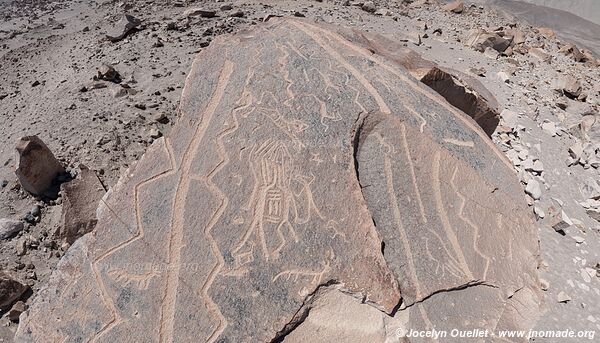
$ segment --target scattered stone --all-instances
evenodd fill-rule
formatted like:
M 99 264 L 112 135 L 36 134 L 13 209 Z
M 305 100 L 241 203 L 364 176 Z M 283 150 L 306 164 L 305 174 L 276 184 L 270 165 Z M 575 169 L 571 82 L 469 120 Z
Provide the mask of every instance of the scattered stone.
M 600 210 L 598 209 L 587 209 L 586 212 L 587 215 L 591 218 L 599 222 L 600 222 Z
M 9 274 L 5 271 L 0 271 L 0 309 L 6 309 L 11 307 L 28 289 L 28 287 L 15 279 L 12 275 Z
M 475 75 L 482 77 L 484 77 L 486 76 L 486 72 L 485 68 L 481 67 L 479 68 L 470 68 L 469 71 L 470 72 Z
M 557 301 L 560 303 L 566 303 L 572 300 L 570 296 L 563 291 L 560 291 L 557 297 Z
M 16 145 L 17 157 L 17 168 L 15 172 L 22 187 L 27 191 L 35 195 L 43 195 L 52 185 L 54 178 L 65 171 L 62 165 L 54 156 L 48 147 L 36 136 L 26 136 L 19 139 Z
M 161 137 L 162 137 L 162 133 L 159 129 L 155 128 L 153 128 L 149 131 L 149 135 L 151 139 L 157 139 Z
M 22 219 L 26 222 L 33 225 L 33 224 L 37 223 L 38 219 L 35 216 L 28 212 L 28 213 L 25 214 Z
M 587 271 L 586 269 L 581 269 L 580 272 L 580 274 L 585 283 L 590 283 L 592 279 L 590 275 Z M 595 270 L 594 271 L 595 273 Z
M 152 119 L 153 121 L 158 123 L 165 124 L 169 123 L 169 119 L 165 113 L 160 112 L 160 113 L 155 114 Z
M 230 4 L 225 4 L 220 7 L 221 12 L 222 11 L 228 11 L 233 9 L 233 6 Z
M 12 307 L 8 313 L 7 315 L 10 320 L 14 322 L 18 322 L 19 320 L 20 315 L 27 310 L 27 308 L 26 304 L 22 301 L 17 301 Z
M 530 48 L 528 51 L 530 55 L 534 56 L 536 58 L 541 61 L 546 62 L 550 62 L 552 59 L 552 55 L 551 55 L 544 50 L 540 48 Z
M 414 44 L 418 46 L 422 44 L 421 36 L 420 33 L 419 33 L 415 31 L 410 31 L 407 36 L 407 40 Z
M 24 224 L 20 221 L 3 218 L 0 221 L 0 241 L 8 239 L 14 236 L 24 228 Z
M 576 163 L 578 163 L 583 153 L 584 148 L 582 142 L 579 141 L 569 147 L 568 151 L 570 156 L 575 162 Z
M 555 123 L 546 121 L 541 126 L 542 129 L 548 134 L 553 137 L 557 135 L 557 131 L 558 131 Z
M 504 109 L 501 113 L 500 115 L 504 124 L 509 127 L 514 129 L 517 125 L 519 118 L 518 114 L 516 112 L 506 109 Z
M 120 41 L 139 26 L 141 25 L 141 20 L 130 15 L 126 14 L 115 24 L 113 29 L 108 33 L 107 32 L 106 37 L 109 41 L 114 42 Z
M 581 84 L 578 80 L 571 76 L 563 76 L 557 80 L 554 84 L 554 89 L 563 93 L 568 97 L 573 99 L 577 99 L 582 93 L 582 88 Z
M 539 200 L 541 198 L 542 192 L 539 182 L 538 182 L 534 178 L 530 179 L 526 186 L 525 191 L 529 196 L 535 200 Z
M 16 243 L 15 247 L 17 256 L 23 256 L 26 254 L 27 250 L 27 242 L 25 238 L 20 238 Z
M 239 10 L 237 11 L 236 11 L 230 14 L 229 17 L 236 18 L 241 18 L 245 16 L 245 13 L 243 11 Z
M 184 18 L 185 17 L 197 17 L 197 16 L 205 18 L 212 18 L 216 17 L 217 12 L 213 10 L 209 10 L 200 8 L 192 8 L 187 10 L 183 13 Z
M 62 217 L 63 225 L 56 231 L 55 236 L 60 239 L 64 239 L 67 243 L 73 243 L 76 239 L 93 230 L 97 222 L 96 213 L 100 200 L 106 192 L 95 172 L 82 165 L 76 179 L 70 182 L 61 185 L 61 191 L 63 200 L 62 211 Z
M 501 71 L 497 73 L 498 79 L 505 83 L 510 83 L 510 77 L 506 72 L 502 71 Z
M 545 291 L 549 290 L 550 286 L 549 282 L 547 280 L 540 278 L 540 286 L 543 291 Z
M 542 219 L 545 217 L 545 212 L 538 206 L 534 206 L 534 214 L 535 214 L 537 218 Z
M 570 56 L 577 62 L 582 62 L 586 60 L 585 56 L 581 52 L 574 44 L 570 43 L 569 43 L 559 49 L 559 53 L 562 53 L 568 56 Z
M 516 29 L 512 28 L 514 29 L 509 29 L 505 31 L 504 37 L 508 39 L 511 38 L 511 43 L 514 47 L 514 45 L 519 45 L 525 43 L 526 39 L 526 37 L 523 31 Z
M 462 13 L 464 10 L 464 5 L 463 1 L 454 1 L 452 2 L 447 4 L 442 7 L 442 9 L 446 11 L 451 12 L 458 14 Z
M 546 27 L 540 27 L 536 29 L 538 33 L 548 38 L 554 39 L 555 37 L 556 39 L 556 34 L 555 34 L 554 30 L 551 29 Z
M 596 200 L 600 199 L 600 186 L 597 181 L 593 178 L 589 177 L 584 181 L 579 190 L 580 190 L 581 195 L 586 199 L 591 199 Z
M 379 8 L 375 13 L 376 15 L 383 16 L 391 16 L 394 14 L 391 11 L 385 8 Z
M 361 7 L 362 10 L 370 13 L 374 13 L 377 11 L 377 7 L 375 5 L 373 1 L 366 1 Z
M 466 45 L 471 47 L 478 51 L 482 52 L 485 51 L 485 48 L 490 47 L 494 49 L 499 52 L 503 52 L 511 45 L 511 41 L 502 37 L 495 33 L 488 32 L 484 30 L 480 29 L 472 30 L 466 41 Z
M 582 244 L 585 240 L 586 239 L 580 236 L 573 236 L 573 238 L 577 244 Z
M 486 47 L 483 53 L 485 56 L 491 59 L 498 59 L 500 53 L 494 49 L 490 47 Z
M 94 78 L 94 81 L 97 81 L 102 80 L 111 82 L 116 83 L 121 83 L 122 79 L 121 76 L 118 71 L 114 70 L 116 69 L 110 65 L 106 64 L 104 64 L 98 69 L 97 74 Z
M 565 231 L 564 230 L 568 228 L 572 225 L 573 225 L 573 222 L 564 211 L 565 210 L 561 210 L 560 214 L 558 214 L 552 218 L 551 226 L 555 231 L 560 233 L 564 235 Z

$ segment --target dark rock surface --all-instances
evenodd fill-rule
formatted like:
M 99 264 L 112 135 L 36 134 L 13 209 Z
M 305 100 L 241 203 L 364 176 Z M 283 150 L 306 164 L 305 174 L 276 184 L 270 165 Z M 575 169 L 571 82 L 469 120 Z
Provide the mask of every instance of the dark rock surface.
M 64 171 L 64 168 L 61 164 L 42 140 L 36 136 L 27 136 L 22 138 L 16 143 L 17 159 L 17 168 L 15 172 L 23 188 L 29 192 L 36 195 L 43 195 L 52 185 L 54 178 Z
M 138 163 L 131 167 L 101 203 L 97 228 L 72 246 L 18 328 L 17 342 L 52 340 L 110 342 L 129 340 L 230 342 L 281 341 L 305 319 L 321 290 L 335 287 L 392 316 L 409 316 L 402 329 L 446 328 L 527 329 L 535 322 L 541 297 L 536 272 L 538 248 L 536 231 L 512 166 L 474 121 L 413 77 L 404 67 L 324 27 L 305 21 L 272 19 L 254 31 L 217 39 L 198 56 L 187 79 L 181 102 L 182 115 L 168 137 L 157 139 Z

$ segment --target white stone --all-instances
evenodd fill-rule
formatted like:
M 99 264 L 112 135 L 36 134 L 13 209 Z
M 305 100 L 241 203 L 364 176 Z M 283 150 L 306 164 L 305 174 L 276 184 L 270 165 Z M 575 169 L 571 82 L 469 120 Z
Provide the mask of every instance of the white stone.
M 525 187 L 525 192 L 529 195 L 535 200 L 539 200 L 541 198 L 542 192 L 540 184 L 535 179 L 531 179 L 527 184 L 526 189 Z
M 557 299 L 557 301 L 560 303 L 564 303 L 568 302 L 572 300 L 570 296 L 563 291 L 562 291 L 558 294 Z
M 557 133 L 557 129 L 555 123 L 551 122 L 544 122 L 541 126 L 542 129 L 548 134 L 554 137 Z

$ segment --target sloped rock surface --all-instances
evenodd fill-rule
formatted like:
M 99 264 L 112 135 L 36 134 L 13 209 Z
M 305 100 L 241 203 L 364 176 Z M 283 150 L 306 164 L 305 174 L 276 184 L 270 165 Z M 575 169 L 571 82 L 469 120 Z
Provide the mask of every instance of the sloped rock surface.
M 510 165 L 475 122 L 413 77 L 404 67 L 327 28 L 304 21 L 271 19 L 270 24 L 239 35 L 217 39 L 196 58 L 180 101 L 182 116 L 169 137 L 158 139 L 101 202 L 96 230 L 75 242 L 61 261 L 48 286 L 39 295 L 18 329 L 16 341 L 61 341 L 236 342 L 281 341 L 302 324 L 317 301 L 324 290 L 334 287 L 389 316 L 403 316 L 405 329 L 445 328 L 526 329 L 537 316 L 540 295 L 536 276 L 537 238 L 518 181 Z M 373 331 L 358 331 L 373 338 Z
M 497 102 L 493 95 L 477 80 L 456 70 L 441 67 L 430 61 L 424 59 L 417 53 L 388 38 L 375 34 L 352 29 L 329 27 L 348 40 L 363 46 L 372 52 L 398 64 L 407 69 L 410 74 L 439 94 L 451 104 L 475 120 L 480 127 L 490 136 L 491 136 L 498 125 L 500 117 Z
M 67 242 L 71 243 L 88 232 L 92 231 L 97 221 L 96 212 L 99 202 L 105 193 L 105 189 L 95 173 L 95 172 L 81 165 L 78 178 L 69 183 L 61 185 L 61 190 L 63 198 L 62 219 L 62 225 L 55 234 L 56 237 L 63 239 Z

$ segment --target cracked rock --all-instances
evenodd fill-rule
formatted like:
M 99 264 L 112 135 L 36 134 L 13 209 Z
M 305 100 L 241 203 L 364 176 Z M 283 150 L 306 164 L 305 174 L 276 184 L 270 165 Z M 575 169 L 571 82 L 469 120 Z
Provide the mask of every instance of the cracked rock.
M 447 101 L 412 75 L 419 70 L 401 67 L 422 60 L 406 52 L 403 44 L 371 33 L 320 24 L 298 18 L 274 18 L 238 35 L 218 36 L 196 56 L 181 93 L 178 121 L 164 137 L 157 137 L 137 163 L 131 165 L 98 204 L 95 229 L 74 242 L 19 324 L 15 341 L 43 342 L 52 336 L 85 343 L 99 337 L 106 342 L 149 341 L 280 342 L 297 334 L 308 342 L 315 332 L 357 334 L 361 342 L 372 342 L 371 337 L 383 337 L 384 323 L 399 320 L 405 328 L 418 329 L 429 323 L 439 329 L 529 330 L 537 318 L 542 297 L 536 270 L 539 252 L 537 230 L 512 166 L 477 123 Z M 343 297 L 321 301 L 327 290 L 338 286 Z M 323 77 L 305 77 L 303 71 L 319 71 Z M 342 316 L 351 327 L 335 327 Z M 303 59 L 293 45 L 300 47 L 309 58 Z M 358 318 L 348 318 L 342 310 L 352 311 Z

